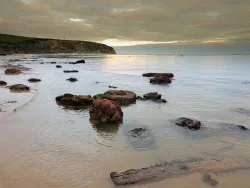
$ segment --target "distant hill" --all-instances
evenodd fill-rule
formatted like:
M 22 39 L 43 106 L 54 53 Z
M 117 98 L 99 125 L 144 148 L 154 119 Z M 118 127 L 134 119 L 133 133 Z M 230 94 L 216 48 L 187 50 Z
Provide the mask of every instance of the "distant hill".
M 71 53 L 79 53 L 106 54 L 116 54 L 115 50 L 111 47 L 104 44 L 97 43 L 93 42 L 83 41 L 61 40 L 56 39 L 34 38 L 18 36 L 4 34 L 0 34 L 0 54 L 38 54 Z

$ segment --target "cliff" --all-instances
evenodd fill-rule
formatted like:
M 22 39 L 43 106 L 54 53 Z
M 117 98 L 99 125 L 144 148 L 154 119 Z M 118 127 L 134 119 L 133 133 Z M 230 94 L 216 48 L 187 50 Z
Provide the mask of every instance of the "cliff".
M 55 39 L 51 39 L 33 38 L 17 36 L 4 34 L 0 34 L 0 54 L 44 54 L 67 53 L 80 53 L 103 54 L 116 54 L 115 50 L 111 47 L 104 44 L 92 42 L 84 41 L 61 40 Z

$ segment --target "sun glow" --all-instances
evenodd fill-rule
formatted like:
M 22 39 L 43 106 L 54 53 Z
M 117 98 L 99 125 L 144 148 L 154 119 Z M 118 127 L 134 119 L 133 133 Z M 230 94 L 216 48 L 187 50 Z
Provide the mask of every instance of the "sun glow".
M 113 39 L 107 39 L 103 41 L 101 41 L 101 43 L 111 46 L 117 46 L 115 47 L 124 46 L 133 46 L 138 45 L 153 44 L 169 44 L 178 43 L 178 41 L 172 41 L 164 42 L 148 41 L 129 41 L 125 40 Z

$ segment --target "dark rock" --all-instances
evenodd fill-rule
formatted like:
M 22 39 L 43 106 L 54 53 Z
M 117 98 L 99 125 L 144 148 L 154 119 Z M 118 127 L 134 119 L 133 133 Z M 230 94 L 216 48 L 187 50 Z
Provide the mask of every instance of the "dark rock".
M 99 99 L 97 98 L 103 99 L 107 99 L 113 101 L 114 101 L 121 105 L 128 105 L 136 102 L 136 95 L 135 93 L 131 91 L 121 90 L 109 90 L 103 94 L 99 94 L 94 96 L 95 99 Z
M 35 82 L 41 82 L 41 79 L 33 78 L 31 78 L 27 81 L 32 82 L 34 83 Z
M 239 125 L 238 124 L 238 128 L 240 128 L 242 130 L 248 130 L 245 126 Z
M 120 106 L 114 102 L 106 99 L 98 99 L 94 100 L 92 107 L 91 107 L 89 112 L 90 114 L 90 118 L 96 120 L 97 120 L 103 123 L 110 122 L 118 122 L 122 121 L 123 117 L 123 113 Z
M 64 70 L 64 73 L 76 73 L 80 71 L 77 70 Z
M 69 62 L 69 64 L 84 64 L 85 62 L 85 60 L 79 60 L 75 62 Z
M 194 120 L 187 118 L 182 117 L 182 118 L 177 119 L 175 122 L 175 124 L 179 126 L 186 127 L 193 130 L 199 130 L 201 126 L 201 122 L 197 120 Z
M 150 83 L 155 84 L 169 84 L 173 81 L 168 77 L 164 76 L 156 76 L 150 79 Z
M 78 79 L 76 78 L 70 77 L 72 78 L 66 79 L 67 81 L 74 82 L 78 81 Z
M 164 99 L 161 99 L 161 94 L 159 94 L 156 92 L 149 92 L 151 93 L 144 94 L 143 97 L 139 96 L 138 95 L 137 100 L 141 100 L 145 101 L 150 100 L 157 103 L 165 103 L 168 101 Z
M 218 182 L 219 181 L 214 180 L 211 175 L 207 174 L 204 174 L 202 180 L 207 184 L 213 187 L 217 186 Z
M 44 64 L 42 61 L 40 64 Z
M 6 103 L 10 104 L 11 102 L 11 104 L 16 103 L 18 102 L 16 101 L 7 101 Z
M 235 112 L 246 115 L 250 115 L 250 110 L 248 109 L 240 108 L 238 108 L 234 110 Z
M 0 53 L 0 56 L 7 56 L 7 54 Z
M 82 106 L 91 105 L 93 102 L 93 98 L 89 95 L 76 95 L 68 94 L 64 94 L 64 95 L 56 97 L 56 101 L 60 103 L 59 104 L 67 106 Z
M 170 78 L 173 78 L 174 76 L 174 74 L 172 73 L 146 73 L 141 76 L 145 77 L 149 77 L 162 76 Z
M 154 100 L 161 99 L 161 94 L 159 94 L 156 92 L 149 92 L 151 93 L 144 94 L 143 97 L 148 100 Z
M 62 66 L 60 65 L 56 65 L 56 68 L 62 68 Z
M 56 64 L 56 62 L 51 62 L 51 64 Z
M 6 86 L 7 84 L 8 83 L 4 81 L 0 81 L 0 86 Z
M 30 87 L 22 84 L 17 84 L 9 86 L 10 91 L 17 92 L 26 92 L 30 91 Z
M 9 68 L 5 70 L 5 74 L 8 75 L 17 75 L 22 73 L 23 72 L 19 69 L 15 68 Z
M 117 87 L 109 85 L 108 87 L 114 89 L 118 88 Z
M 245 82 L 241 83 L 247 85 L 250 84 L 250 81 L 244 81 Z

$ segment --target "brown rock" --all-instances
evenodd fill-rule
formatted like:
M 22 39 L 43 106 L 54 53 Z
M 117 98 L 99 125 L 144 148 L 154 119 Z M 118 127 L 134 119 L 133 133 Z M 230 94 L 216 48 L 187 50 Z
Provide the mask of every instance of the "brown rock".
M 121 105 L 126 105 L 131 104 L 136 102 L 136 95 L 135 93 L 131 91 L 121 90 L 109 90 L 103 94 L 99 94 L 94 96 L 95 99 L 102 98 L 102 99 L 106 99 L 114 101 Z
M 150 83 L 157 84 L 168 84 L 172 82 L 172 81 L 169 77 L 165 76 L 160 76 L 158 75 L 150 79 Z
M 9 68 L 5 70 L 5 74 L 8 75 L 17 75 L 22 73 L 23 72 L 19 69 L 15 68 Z
M 0 86 L 6 86 L 7 84 L 8 83 L 4 81 L 0 81 Z
M 122 121 L 123 117 L 123 113 L 120 106 L 114 102 L 106 99 L 98 99 L 94 100 L 92 107 L 91 107 L 89 112 L 90 114 L 90 118 L 94 120 L 97 120 L 103 123 L 110 122 L 118 122 Z
M 182 118 L 184 117 L 177 119 L 175 123 L 176 125 L 189 128 L 189 129 L 198 130 L 199 130 L 201 126 L 201 122 L 197 120 L 193 120 L 188 118 Z
M 93 98 L 89 95 L 76 95 L 68 94 L 64 94 L 64 95 L 56 97 L 56 101 L 63 105 L 70 106 L 78 106 L 91 105 L 93 102 Z
M 163 76 L 171 78 L 175 77 L 174 76 L 174 74 L 172 73 L 146 73 L 142 75 L 145 77 L 152 77 L 159 76 Z
M 17 84 L 9 86 L 9 89 L 14 92 L 26 92 L 30 91 L 30 87 L 22 84 Z

